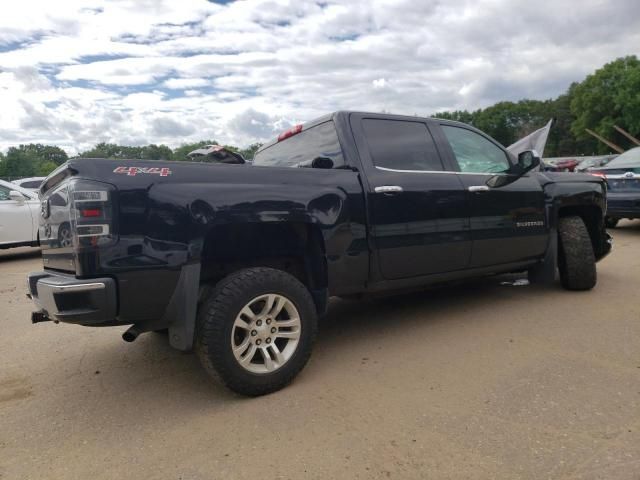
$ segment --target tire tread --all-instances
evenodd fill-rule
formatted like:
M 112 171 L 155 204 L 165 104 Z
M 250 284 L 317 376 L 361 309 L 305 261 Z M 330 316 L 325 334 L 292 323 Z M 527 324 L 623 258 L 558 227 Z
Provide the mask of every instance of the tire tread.
M 595 256 L 588 230 L 582 218 L 578 216 L 561 217 L 558 224 L 559 246 L 559 253 L 558 264 L 562 286 L 569 290 L 590 290 L 597 284 L 597 274 Z
M 212 376 L 218 378 L 233 391 L 248 396 L 259 396 L 279 390 L 290 383 L 308 361 L 317 332 L 317 321 L 314 303 L 306 287 L 294 277 L 284 271 L 263 267 L 256 267 L 241 270 L 230 275 L 204 293 L 196 327 L 196 352 L 206 371 Z M 307 312 L 307 323 L 302 327 L 307 329 L 310 338 L 306 347 L 301 344 L 298 350 L 286 364 L 268 377 L 274 377 L 265 381 L 267 375 L 261 376 L 260 381 L 256 381 L 256 376 L 237 374 L 237 367 L 231 363 L 225 353 L 226 344 L 225 321 L 233 321 L 235 314 L 234 305 L 247 289 L 247 286 L 258 286 L 262 285 L 283 285 L 288 289 L 292 289 L 295 293 L 306 305 L 296 305 L 302 318 L 303 310 Z

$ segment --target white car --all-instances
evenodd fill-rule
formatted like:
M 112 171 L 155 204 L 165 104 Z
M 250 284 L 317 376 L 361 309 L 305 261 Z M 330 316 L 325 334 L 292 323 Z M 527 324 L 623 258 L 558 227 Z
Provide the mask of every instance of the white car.
M 0 180 L 0 249 L 21 246 L 39 246 L 38 231 L 40 208 L 40 203 L 36 194 L 29 190 L 12 183 Z
M 37 191 L 39 188 L 42 182 L 46 177 L 30 177 L 26 178 L 22 178 L 11 182 L 25 189 L 33 191 Z

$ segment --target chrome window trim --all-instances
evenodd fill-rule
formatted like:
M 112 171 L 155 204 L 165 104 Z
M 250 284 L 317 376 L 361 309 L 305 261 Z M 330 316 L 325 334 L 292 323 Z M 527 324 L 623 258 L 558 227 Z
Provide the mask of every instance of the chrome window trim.
M 400 173 L 418 173 L 443 174 L 466 175 L 473 175 L 496 176 L 508 176 L 513 174 L 501 173 L 494 173 L 456 172 L 443 170 L 441 171 L 419 170 L 406 170 L 386 168 L 386 167 L 375 166 L 375 168 L 380 170 L 385 171 Z

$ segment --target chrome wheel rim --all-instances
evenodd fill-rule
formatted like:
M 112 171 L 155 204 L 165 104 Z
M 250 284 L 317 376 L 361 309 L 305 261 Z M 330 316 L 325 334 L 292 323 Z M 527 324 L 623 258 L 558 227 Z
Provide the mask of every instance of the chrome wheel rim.
M 69 229 L 67 228 L 63 228 L 60 232 L 60 244 L 62 247 L 66 247 L 71 245 L 71 233 Z
M 299 313 L 292 301 L 279 294 L 266 294 L 257 297 L 248 302 L 241 310 L 234 322 L 231 334 L 231 345 L 234 357 L 242 368 L 252 373 L 259 374 L 267 374 L 275 372 L 291 359 L 298 347 L 301 331 L 301 323 Z

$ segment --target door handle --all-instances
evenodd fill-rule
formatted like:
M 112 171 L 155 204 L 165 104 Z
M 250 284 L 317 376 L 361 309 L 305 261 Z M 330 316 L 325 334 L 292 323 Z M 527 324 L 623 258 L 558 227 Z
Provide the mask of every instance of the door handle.
M 375 193 L 391 194 L 402 193 L 404 189 L 400 186 L 396 186 L 386 185 L 384 186 L 379 186 L 374 188 Z
M 478 186 L 469 186 L 468 189 L 469 192 L 486 192 L 490 190 L 490 189 L 488 186 L 484 185 L 480 185 Z

